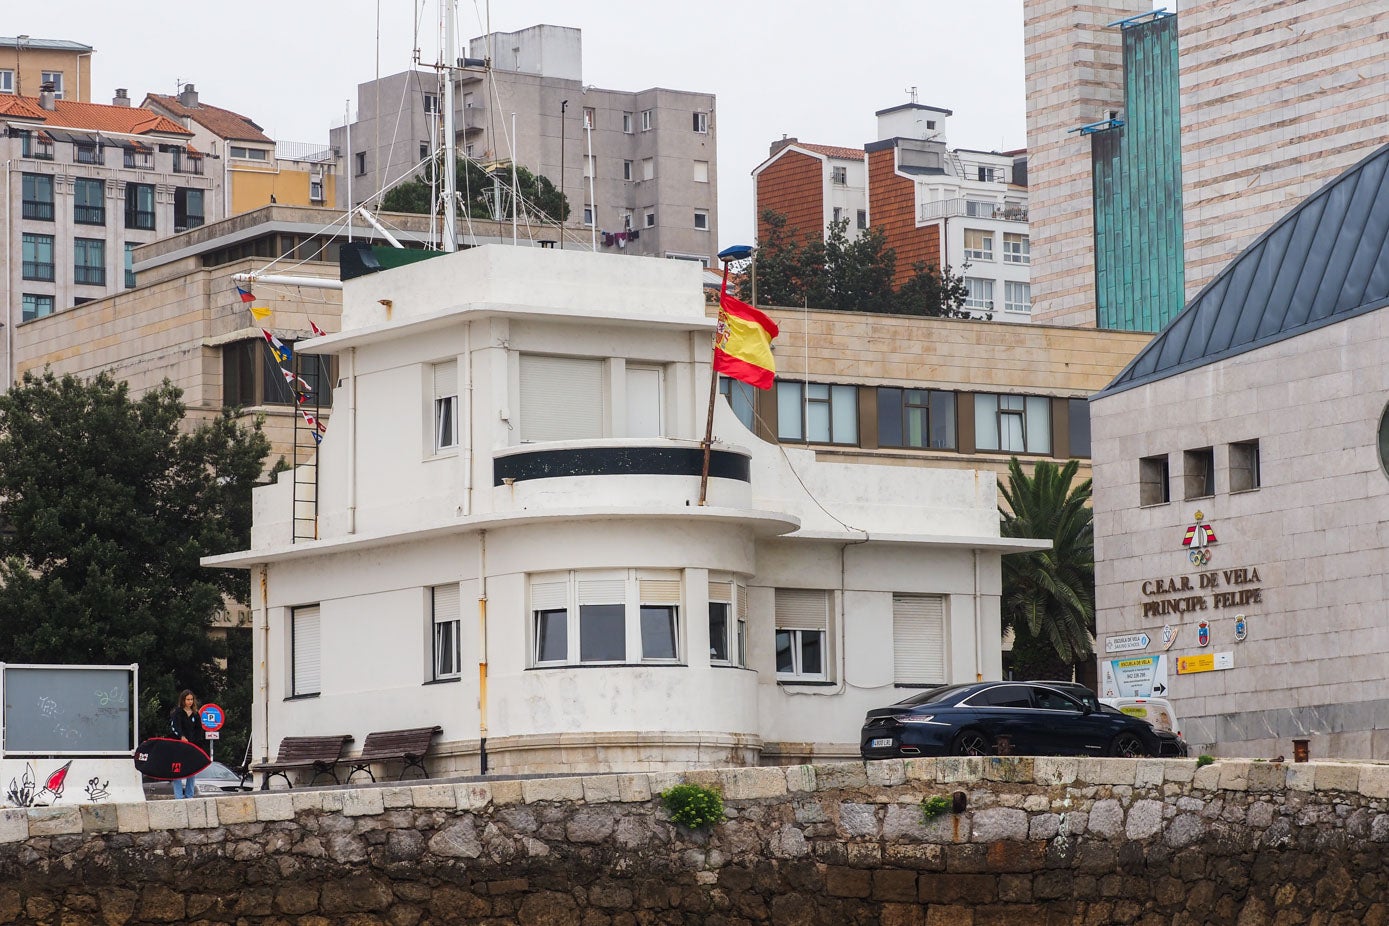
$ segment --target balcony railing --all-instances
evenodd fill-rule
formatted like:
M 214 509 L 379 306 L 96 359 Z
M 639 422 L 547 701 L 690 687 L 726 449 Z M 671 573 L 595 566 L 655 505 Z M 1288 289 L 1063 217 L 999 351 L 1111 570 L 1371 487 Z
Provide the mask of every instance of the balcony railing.
M 153 169 L 154 164 L 153 159 L 153 153 L 149 151 L 137 151 L 129 149 L 125 149 L 124 154 L 124 167 L 130 169 L 142 169 L 149 170 Z
M 52 282 L 55 278 L 55 266 L 53 262 L 23 261 L 22 272 L 23 279 L 30 280 Z
M 105 206 L 74 205 L 74 220 L 75 224 L 96 225 L 105 225 Z
M 153 211 L 127 209 L 125 219 L 125 227 L 133 229 L 153 230 L 155 226 L 155 215 Z
M 200 175 L 204 174 L 204 159 L 202 155 L 193 155 L 174 151 L 173 167 L 175 172 L 187 174 Z
M 74 163 L 100 165 L 104 163 L 104 149 L 97 145 L 90 145 L 74 144 Z
M 54 160 L 54 145 L 53 141 L 37 140 L 27 136 L 23 140 L 22 151 L 22 157 L 38 160 Z
M 50 201 L 41 201 L 25 200 L 22 204 L 22 218 L 43 221 L 54 221 L 54 204 Z
M 920 204 L 919 221 L 924 222 L 959 216 L 1025 223 L 1028 221 L 1028 207 L 1022 204 L 1000 203 L 962 198 L 953 198 Z
M 74 269 L 74 282 L 78 284 L 104 286 L 106 281 L 106 272 L 105 267 L 76 265 Z

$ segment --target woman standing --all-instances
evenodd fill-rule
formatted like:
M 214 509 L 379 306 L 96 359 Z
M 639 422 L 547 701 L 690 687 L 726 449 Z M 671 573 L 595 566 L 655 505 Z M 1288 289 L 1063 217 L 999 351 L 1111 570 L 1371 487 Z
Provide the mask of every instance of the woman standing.
M 171 713 L 171 727 L 173 734 L 182 740 L 197 746 L 207 753 L 208 741 L 200 716 L 198 700 L 192 690 L 183 690 L 178 697 L 178 704 Z M 189 798 L 195 795 L 194 783 L 196 776 L 192 775 L 173 781 L 174 798 Z

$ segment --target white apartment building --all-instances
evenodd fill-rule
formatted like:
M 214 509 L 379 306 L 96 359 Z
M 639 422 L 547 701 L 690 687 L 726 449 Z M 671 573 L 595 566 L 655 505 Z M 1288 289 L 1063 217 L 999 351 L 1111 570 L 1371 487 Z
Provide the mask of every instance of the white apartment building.
M 333 424 L 318 450 L 316 496 L 288 475 L 256 492 L 251 550 L 205 559 L 206 565 L 250 568 L 257 650 L 254 754 L 270 756 L 284 735 L 353 734 L 438 723 L 442 727 L 432 771 L 631 771 L 855 756 L 864 712 L 933 684 L 999 677 L 1001 555 L 1039 544 L 1000 537 L 994 473 L 817 461 L 814 451 L 765 443 L 744 427 L 723 400 L 717 402 L 706 504 L 700 504 L 701 443 L 709 391 L 711 333 L 697 266 L 684 262 L 493 245 L 345 281 L 342 333 L 299 343 L 297 351 L 337 356 L 341 376 Z M 294 542 L 294 517 L 316 519 L 316 539 Z

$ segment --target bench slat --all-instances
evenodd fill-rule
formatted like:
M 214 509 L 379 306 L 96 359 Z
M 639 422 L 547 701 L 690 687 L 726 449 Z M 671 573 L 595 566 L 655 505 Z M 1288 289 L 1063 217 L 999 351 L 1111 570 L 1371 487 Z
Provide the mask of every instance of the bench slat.
M 290 770 L 311 768 L 316 770 L 315 780 L 319 774 L 329 774 L 337 783 L 337 777 L 332 767 L 340 761 L 348 743 L 354 741 L 352 736 L 344 734 L 331 736 L 292 736 L 282 738 L 275 762 L 255 765 L 252 771 L 263 772 L 262 790 L 268 789 L 269 778 L 278 773 L 289 782 L 286 772 Z
M 348 775 L 348 782 L 358 771 L 365 771 L 374 782 L 374 776 L 369 767 L 371 763 L 398 760 L 405 762 L 401 772 L 402 780 L 410 768 L 418 768 L 423 777 L 429 777 L 422 761 L 429 748 L 433 737 L 443 732 L 441 726 L 432 726 L 370 733 L 364 742 L 361 753 L 351 759 L 351 770 Z

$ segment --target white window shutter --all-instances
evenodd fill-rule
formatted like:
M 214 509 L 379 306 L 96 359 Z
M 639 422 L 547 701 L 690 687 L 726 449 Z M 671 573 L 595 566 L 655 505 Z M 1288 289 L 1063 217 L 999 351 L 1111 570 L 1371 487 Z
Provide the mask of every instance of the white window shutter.
M 522 441 L 546 441 L 603 437 L 604 416 L 603 397 L 603 361 L 597 359 L 556 357 L 523 354 L 520 359 L 520 436 Z
M 679 579 L 640 578 L 639 583 L 640 604 L 679 604 L 681 600 L 681 583 Z
M 453 584 L 451 585 L 435 586 L 432 590 L 433 594 L 434 622 L 441 623 L 460 620 L 460 606 L 459 585 Z
M 292 696 L 320 693 L 320 667 L 321 659 L 320 636 L 320 608 L 316 605 L 292 609 L 293 685 Z
M 895 681 L 899 684 L 921 684 L 942 683 L 946 681 L 944 596 L 893 596 L 893 607 Z
M 457 360 L 433 364 L 433 398 L 438 399 L 457 395 Z
M 624 604 L 626 600 L 625 580 L 620 579 L 610 580 L 579 580 L 578 585 L 578 604 Z
M 567 595 L 568 583 L 564 581 L 551 581 L 547 582 L 533 582 L 531 586 L 531 611 L 558 610 L 568 608 Z
M 777 589 L 775 593 L 776 628 L 828 631 L 829 592 L 825 590 L 801 589 Z
M 730 603 L 734 602 L 733 595 L 733 583 L 725 581 L 716 581 L 710 580 L 708 588 L 708 597 L 710 601 Z

